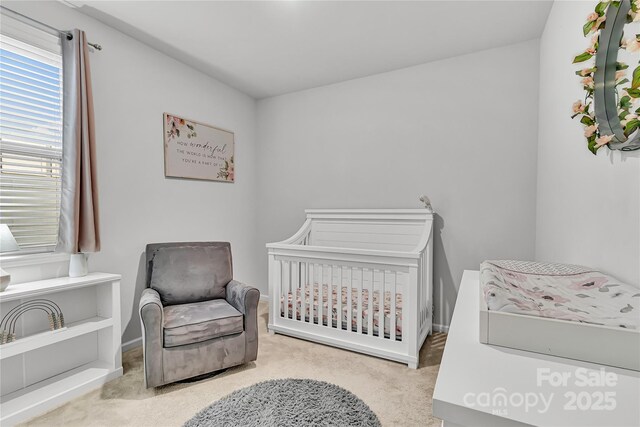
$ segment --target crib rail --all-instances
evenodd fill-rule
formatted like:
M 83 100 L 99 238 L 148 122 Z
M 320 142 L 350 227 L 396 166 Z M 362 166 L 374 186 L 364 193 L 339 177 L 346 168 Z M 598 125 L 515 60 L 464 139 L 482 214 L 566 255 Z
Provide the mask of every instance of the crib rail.
M 301 243 L 297 244 L 272 243 L 267 245 L 269 255 L 276 255 L 280 257 L 301 258 L 312 260 L 314 259 L 331 262 L 340 262 L 345 261 L 355 263 L 359 263 L 380 264 L 392 267 L 398 266 L 417 267 L 422 257 L 420 252 L 411 252 L 389 251 L 365 249 L 328 247 L 307 245 L 303 243 L 304 239 Z

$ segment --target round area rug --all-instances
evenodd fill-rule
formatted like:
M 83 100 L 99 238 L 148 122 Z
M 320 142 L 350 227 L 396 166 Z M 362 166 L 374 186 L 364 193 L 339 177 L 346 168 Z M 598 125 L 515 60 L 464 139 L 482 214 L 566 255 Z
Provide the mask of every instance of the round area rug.
M 380 423 L 377 417 L 365 403 L 349 391 L 330 383 L 306 379 L 277 379 L 258 383 L 236 391 L 212 404 L 185 423 L 185 427 L 236 426 L 338 426 L 380 427 Z

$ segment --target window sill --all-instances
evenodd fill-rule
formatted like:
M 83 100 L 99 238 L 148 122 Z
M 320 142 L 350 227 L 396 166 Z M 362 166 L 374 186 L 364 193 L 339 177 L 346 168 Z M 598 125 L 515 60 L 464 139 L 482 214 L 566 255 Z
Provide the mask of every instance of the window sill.
M 70 255 L 66 253 L 42 252 L 44 253 L 37 253 L 13 255 L 0 257 L 0 263 L 3 268 L 8 268 L 28 266 L 39 265 L 53 263 L 69 262 Z

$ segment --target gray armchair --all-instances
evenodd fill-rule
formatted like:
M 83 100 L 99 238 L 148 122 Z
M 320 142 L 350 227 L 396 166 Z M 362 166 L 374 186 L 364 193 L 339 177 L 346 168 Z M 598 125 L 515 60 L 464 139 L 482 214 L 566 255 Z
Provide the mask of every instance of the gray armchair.
M 256 360 L 258 346 L 257 307 L 260 294 L 258 290 L 243 284 L 232 279 L 232 260 L 230 244 L 226 242 L 194 242 L 149 244 L 146 248 L 146 288 L 142 294 L 139 307 L 142 330 L 145 383 L 147 388 L 162 385 Z

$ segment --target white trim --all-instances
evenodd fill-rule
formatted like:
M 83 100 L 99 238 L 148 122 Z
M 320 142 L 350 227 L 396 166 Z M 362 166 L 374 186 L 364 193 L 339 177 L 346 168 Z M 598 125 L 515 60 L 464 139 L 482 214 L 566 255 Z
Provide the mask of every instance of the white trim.
M 264 301 L 268 302 L 270 299 L 269 295 L 260 294 L 260 301 Z
M 122 344 L 122 351 L 123 353 L 127 351 L 132 350 L 141 346 L 142 346 L 142 337 L 138 337 L 126 342 Z
M 3 268 L 9 268 L 46 264 L 48 263 L 69 262 L 70 254 L 66 253 L 41 252 L 37 253 L 23 254 L 0 257 L 0 262 Z
M 432 325 L 433 332 L 444 333 L 448 333 L 449 331 L 449 325 L 435 324 Z

